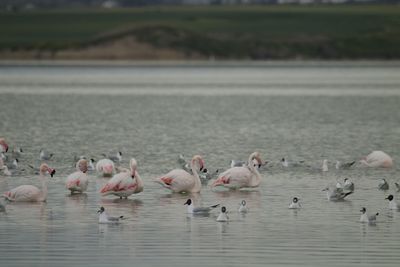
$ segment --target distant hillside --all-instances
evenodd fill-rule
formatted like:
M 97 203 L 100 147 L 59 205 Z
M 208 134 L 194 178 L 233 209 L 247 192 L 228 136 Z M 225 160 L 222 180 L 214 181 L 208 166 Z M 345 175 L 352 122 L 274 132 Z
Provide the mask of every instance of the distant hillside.
M 0 13 L 0 59 L 14 58 L 95 59 L 248 59 L 258 60 L 273 59 L 400 59 L 400 6 L 323 6 L 268 6 L 182 7 L 155 7 L 127 9 L 70 9 L 41 11 L 7 12 Z

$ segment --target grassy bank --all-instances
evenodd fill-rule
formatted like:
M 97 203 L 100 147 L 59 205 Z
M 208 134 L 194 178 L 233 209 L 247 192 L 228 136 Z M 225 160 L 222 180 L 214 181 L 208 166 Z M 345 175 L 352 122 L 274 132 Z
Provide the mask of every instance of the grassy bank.
M 62 58 L 79 58 L 89 54 L 94 58 L 102 59 L 107 58 L 125 59 L 134 58 L 203 58 L 232 59 L 291 59 L 295 58 L 332 59 L 400 59 L 400 7 L 394 6 L 250 6 L 244 7 L 161 7 L 130 9 L 100 10 L 63 10 L 33 11 L 17 13 L 0 13 L 0 58 L 37 57 Z M 133 54 L 134 50 L 141 51 Z

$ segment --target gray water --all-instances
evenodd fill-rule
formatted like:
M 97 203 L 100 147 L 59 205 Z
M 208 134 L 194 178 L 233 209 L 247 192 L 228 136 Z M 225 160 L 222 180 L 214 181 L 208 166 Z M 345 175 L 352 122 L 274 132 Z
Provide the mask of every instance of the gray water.
M 39 185 L 39 181 L 29 168 L 27 164 L 39 165 L 38 152 L 42 147 L 56 155 L 48 164 L 57 170 L 56 176 L 48 181 L 49 193 L 47 204 L 12 203 L 7 206 L 7 213 L 0 214 L 0 266 L 152 266 L 398 266 L 400 262 L 400 213 L 388 210 L 388 202 L 384 199 L 390 192 L 400 199 L 400 194 L 395 191 L 394 182 L 400 182 L 398 166 L 391 169 L 367 169 L 357 166 L 350 170 L 337 171 L 334 167 L 336 160 L 347 161 L 356 160 L 374 150 L 384 150 L 397 162 L 400 157 L 400 64 L 376 62 L 344 63 L 288 63 L 233 64 L 102 64 L 0 64 L 0 136 L 5 137 L 11 148 L 15 145 L 23 148 L 19 169 L 11 178 L 0 175 L 0 192 L 5 191 L 22 184 Z M 262 183 L 258 189 L 230 192 L 203 187 L 200 194 L 189 195 L 172 194 L 151 180 L 177 167 L 177 156 L 182 153 L 189 159 L 194 154 L 203 155 L 207 169 L 228 168 L 230 159 L 246 160 L 249 154 L 257 149 L 269 163 L 262 171 Z M 107 181 L 91 172 L 89 188 L 85 194 L 70 196 L 64 186 L 65 177 L 74 171 L 74 155 L 84 155 L 97 159 L 110 151 L 122 151 L 124 159 L 121 165 L 127 166 L 130 158 L 135 157 L 138 162 L 138 171 L 145 182 L 144 192 L 124 200 L 100 196 L 99 189 Z M 189 217 L 183 205 L 188 197 L 192 197 L 197 205 L 221 203 L 229 209 L 230 223 L 216 223 L 217 210 L 208 217 Z M 333 185 L 347 177 L 356 184 L 356 192 L 343 202 L 329 202 L 321 190 L 328 185 Z M 304 160 L 307 165 L 320 167 L 323 159 L 329 159 L 329 172 L 321 173 L 318 169 L 304 167 L 283 169 L 278 163 L 283 156 L 292 161 Z M 99 225 L 97 211 L 101 205 L 112 215 L 124 215 L 128 218 L 119 225 Z M 359 223 L 360 209 L 364 205 L 370 213 L 380 212 L 376 226 Z M 301 198 L 303 209 L 296 211 L 287 209 L 293 195 Z M 247 201 L 250 211 L 246 216 L 237 215 L 238 204 L 243 198 Z M 378 191 L 377 184 L 382 177 L 389 181 L 390 191 Z

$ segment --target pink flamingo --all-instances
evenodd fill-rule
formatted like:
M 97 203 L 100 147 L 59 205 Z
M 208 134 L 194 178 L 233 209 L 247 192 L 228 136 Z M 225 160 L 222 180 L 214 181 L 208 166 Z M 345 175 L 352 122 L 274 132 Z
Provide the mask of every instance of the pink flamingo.
M 122 196 L 126 198 L 131 195 L 139 193 L 143 191 L 144 185 L 142 180 L 139 175 L 137 171 L 137 162 L 133 157 L 130 161 L 130 170 L 122 167 L 121 172 L 115 175 L 104 185 L 100 191 L 100 193 L 104 196 L 110 195 L 114 195 L 119 196 L 122 200 Z
M 169 189 L 174 192 L 183 193 L 181 192 L 194 193 L 199 193 L 201 189 L 201 181 L 197 172 L 200 171 L 204 168 L 204 161 L 200 155 L 194 155 L 191 161 L 190 165 L 193 175 L 182 169 L 175 169 L 166 174 L 159 178 L 156 178 L 154 181 Z
M 7 152 L 8 150 L 8 145 L 5 140 L 4 138 L 0 138 L 0 153 L 3 152 Z
M 376 167 L 391 168 L 393 165 L 393 161 L 391 157 L 389 155 L 382 151 L 373 151 L 368 155 L 360 160 L 360 163 L 365 166 L 370 167 Z
M 47 198 L 47 192 L 48 194 L 47 185 L 47 180 L 45 174 L 49 173 L 52 178 L 56 171 L 48 166 L 46 163 L 41 164 L 39 169 L 40 175 L 39 177 L 42 184 L 42 191 L 38 188 L 34 186 L 30 185 L 22 185 L 15 188 L 9 191 L 4 193 L 4 197 L 10 201 L 29 202 L 45 202 Z
M 66 188 L 71 191 L 71 195 L 75 192 L 77 192 L 81 193 L 85 191 L 86 191 L 89 181 L 87 173 L 88 169 L 88 161 L 85 159 L 81 159 L 77 162 L 76 167 L 77 171 L 69 175 L 66 180 Z
M 97 172 L 101 174 L 104 177 L 112 177 L 113 174 L 115 170 L 114 162 L 109 159 L 102 159 L 97 162 L 96 167 Z
M 247 166 L 235 167 L 231 168 L 220 174 L 218 178 L 213 182 L 212 187 L 219 186 L 223 186 L 231 189 L 250 188 L 258 187 L 261 181 L 261 177 L 255 164 L 258 163 L 259 167 L 263 163 L 259 152 L 253 152 L 249 157 Z

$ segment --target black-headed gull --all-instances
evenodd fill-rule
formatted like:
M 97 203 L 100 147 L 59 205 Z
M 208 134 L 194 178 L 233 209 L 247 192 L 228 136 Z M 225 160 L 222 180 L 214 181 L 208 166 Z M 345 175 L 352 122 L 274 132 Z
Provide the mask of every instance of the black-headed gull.
M 247 206 L 246 205 L 246 201 L 244 200 L 242 200 L 239 207 L 238 212 L 241 213 L 247 213 L 249 210 Z
M 340 169 L 348 169 L 352 167 L 354 165 L 356 161 L 349 162 L 343 163 L 339 162 L 341 161 L 336 161 L 336 163 L 335 168 L 339 170 Z
M 223 206 L 222 208 L 221 206 L 221 211 L 216 220 L 218 222 L 226 222 L 230 219 L 229 218 L 227 214 L 227 211 L 225 206 Z
M 389 185 L 385 179 L 384 178 L 379 182 L 378 187 L 378 189 L 381 190 L 385 190 L 385 191 L 389 189 Z
M 213 209 L 219 206 L 221 204 L 218 204 L 206 207 L 194 207 L 193 203 L 191 199 L 187 199 L 187 201 L 183 204 L 186 205 L 187 205 L 187 213 L 192 214 L 206 214 L 210 213 Z
M 39 159 L 42 160 L 48 160 L 53 159 L 51 158 L 55 155 L 53 153 L 49 153 L 46 151 L 42 149 L 40 150 Z
M 343 190 L 337 188 L 331 189 L 328 187 L 322 190 L 326 192 L 327 199 L 330 201 L 339 201 L 344 200 L 345 197 L 353 193 L 354 192 L 343 192 Z
M 398 210 L 398 211 L 400 210 L 400 206 L 398 205 L 394 199 L 393 195 L 390 195 L 386 198 L 384 198 L 389 200 L 389 209 L 394 210 Z
M 361 211 L 360 209 L 361 215 L 360 219 L 359 221 L 363 223 L 375 224 L 376 222 L 376 218 L 379 214 L 380 213 L 376 213 L 373 215 L 368 216 L 366 212 L 366 208 L 364 207 L 362 207 Z
M 300 209 L 302 207 L 300 203 L 298 198 L 296 197 L 295 196 L 292 200 L 292 201 L 289 206 L 289 209 Z
M 103 154 L 104 157 L 109 159 L 116 163 L 121 163 L 122 159 L 122 153 L 120 150 L 119 152 L 106 156 L 108 155 Z
M 102 224 L 117 224 L 122 220 L 124 219 L 124 216 L 115 217 L 111 216 L 110 216 L 105 212 L 105 208 L 103 207 L 99 207 L 101 208 L 97 211 L 99 214 L 99 223 Z

